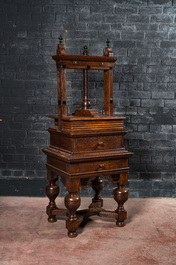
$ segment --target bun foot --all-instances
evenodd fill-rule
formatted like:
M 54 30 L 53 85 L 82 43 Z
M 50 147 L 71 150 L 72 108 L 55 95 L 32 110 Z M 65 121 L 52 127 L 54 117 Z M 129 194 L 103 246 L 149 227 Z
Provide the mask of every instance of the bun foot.
M 75 238 L 77 236 L 77 232 L 75 231 L 71 232 L 70 230 L 68 233 L 68 237 L 71 238 Z
M 117 227 L 124 227 L 125 225 L 124 221 L 121 222 L 117 221 L 116 224 Z
M 53 223 L 57 221 L 57 220 L 56 216 L 49 216 L 48 218 L 48 222 Z

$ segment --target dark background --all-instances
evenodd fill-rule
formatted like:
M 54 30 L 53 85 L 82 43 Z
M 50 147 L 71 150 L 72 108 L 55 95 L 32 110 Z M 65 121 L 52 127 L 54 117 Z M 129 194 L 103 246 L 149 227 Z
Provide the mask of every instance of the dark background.
M 131 197 L 144 197 L 153 196 L 176 197 L 176 191 L 176 148 L 176 20 L 176 0 L 118 0 L 85 0 L 1 0 L 0 17 L 1 22 L 0 33 L 0 68 L 1 72 L 0 91 L 0 117 L 4 120 L 0 124 L 1 129 L 0 134 L 1 143 L 0 152 L 1 167 L 0 180 L 0 191 L 2 195 L 44 196 L 46 182 L 45 159 L 42 148 L 47 147 L 49 143 L 49 134 L 46 129 L 54 124 L 46 116 L 56 113 L 56 66 L 51 57 L 56 51 L 59 34 L 63 35 L 66 53 L 81 54 L 85 43 L 89 49 L 89 54 L 96 55 L 103 55 L 106 39 L 110 39 L 114 54 L 118 58 L 114 72 L 114 95 L 115 99 L 114 114 L 126 116 L 125 127 L 128 132 L 125 144 L 127 149 L 134 152 L 134 156 L 129 161 L 130 168 L 129 183 Z M 80 73 L 71 70 L 67 77 L 68 99 L 69 104 L 68 111 L 72 111 L 71 103 L 80 101 L 82 82 Z M 90 74 L 90 93 L 92 102 L 102 102 L 103 98 L 102 82 L 103 78 L 100 72 Z M 111 184 L 107 183 L 102 196 L 112 196 Z M 82 195 L 91 196 L 91 187 L 81 191 Z M 61 195 L 65 194 L 65 189 L 61 185 Z

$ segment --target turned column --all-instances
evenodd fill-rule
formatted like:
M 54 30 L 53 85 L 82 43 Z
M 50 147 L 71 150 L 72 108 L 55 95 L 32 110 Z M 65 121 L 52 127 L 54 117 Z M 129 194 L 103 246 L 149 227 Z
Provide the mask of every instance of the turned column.
M 128 199 L 128 189 L 123 185 L 118 184 L 118 186 L 114 191 L 114 198 L 115 200 L 118 204 L 118 206 L 115 212 L 118 214 L 118 218 L 115 220 L 117 220 L 116 225 L 119 227 L 123 227 L 125 225 L 124 222 L 124 221 L 127 217 L 127 213 L 124 208 L 124 204 Z
M 104 186 L 104 180 L 99 176 L 98 176 L 93 180 L 92 181 L 92 187 L 95 192 L 94 198 L 92 199 L 92 203 L 99 203 L 101 208 L 103 205 L 103 200 L 101 196 L 101 191 L 103 190 Z M 90 206 L 91 208 L 91 205 Z
M 49 203 L 47 207 L 48 221 L 52 223 L 57 221 L 56 216 L 52 214 L 52 210 L 57 208 L 55 201 L 55 200 L 59 193 L 59 187 L 60 186 L 56 185 L 56 180 L 57 182 L 58 178 L 57 176 L 51 177 L 50 176 L 48 172 L 49 177 L 48 175 L 49 183 L 46 187 L 46 194 L 49 199 Z
M 68 237 L 72 238 L 77 236 L 77 234 L 76 230 L 77 230 L 79 225 L 78 220 L 76 215 L 76 211 L 79 207 L 81 202 L 80 196 L 74 193 L 70 192 L 66 195 L 65 200 L 65 205 L 68 211 L 68 219 L 66 221 L 66 227 L 68 230 Z

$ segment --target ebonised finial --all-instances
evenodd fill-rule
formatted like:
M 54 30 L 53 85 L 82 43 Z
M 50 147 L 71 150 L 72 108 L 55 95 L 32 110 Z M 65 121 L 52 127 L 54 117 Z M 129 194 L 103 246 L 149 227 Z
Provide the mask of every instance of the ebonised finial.
M 85 44 L 84 49 L 83 55 L 88 55 L 88 48 Z
M 109 47 L 110 42 L 108 38 L 106 42 L 107 43 L 107 47 Z
M 59 43 L 62 44 L 62 41 L 63 39 L 61 34 L 60 37 L 57 39 L 59 39 Z

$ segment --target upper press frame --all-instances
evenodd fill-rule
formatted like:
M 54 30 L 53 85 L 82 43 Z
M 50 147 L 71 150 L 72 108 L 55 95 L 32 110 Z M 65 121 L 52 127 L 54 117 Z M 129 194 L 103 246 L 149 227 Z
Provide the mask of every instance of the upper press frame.
M 118 57 L 114 57 L 112 51 L 111 47 L 109 47 L 109 42 L 107 39 L 107 46 L 105 49 L 104 56 L 89 56 L 87 50 L 87 46 L 84 46 L 84 50 L 83 55 L 69 55 L 65 54 L 65 49 L 62 43 L 62 37 L 59 37 L 60 42 L 57 49 L 57 54 L 51 57 L 56 61 L 57 71 L 57 84 L 58 106 L 58 128 L 61 129 L 62 127 L 62 119 L 67 117 L 67 104 L 66 81 L 66 69 L 83 69 L 84 81 L 84 96 L 82 106 L 82 114 L 85 118 L 86 115 L 93 110 L 89 110 L 90 102 L 88 96 L 88 70 L 104 70 L 104 115 L 109 117 L 113 115 L 113 70 L 114 64 Z M 91 113 L 92 117 L 94 116 L 94 112 Z M 79 116 L 81 112 L 77 112 Z

